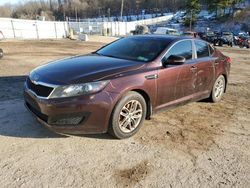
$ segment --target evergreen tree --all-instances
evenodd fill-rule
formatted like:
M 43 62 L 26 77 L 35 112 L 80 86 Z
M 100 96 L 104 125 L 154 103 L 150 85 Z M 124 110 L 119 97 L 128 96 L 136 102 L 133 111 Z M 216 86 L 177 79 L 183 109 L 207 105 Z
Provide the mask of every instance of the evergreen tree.
M 200 11 L 201 7 L 200 1 L 198 0 L 186 0 L 186 14 L 185 25 L 190 25 L 188 24 L 192 25 L 197 19 L 197 15 Z

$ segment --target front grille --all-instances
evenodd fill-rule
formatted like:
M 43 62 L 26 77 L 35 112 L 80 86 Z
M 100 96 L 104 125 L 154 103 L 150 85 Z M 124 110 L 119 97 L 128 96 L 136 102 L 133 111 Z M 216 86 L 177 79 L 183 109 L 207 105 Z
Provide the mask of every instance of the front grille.
M 38 96 L 44 97 L 48 97 L 52 91 L 53 89 L 54 88 L 38 84 L 37 85 L 33 83 L 30 79 L 31 78 L 27 78 L 26 84 L 27 82 L 27 87 L 32 91 Z

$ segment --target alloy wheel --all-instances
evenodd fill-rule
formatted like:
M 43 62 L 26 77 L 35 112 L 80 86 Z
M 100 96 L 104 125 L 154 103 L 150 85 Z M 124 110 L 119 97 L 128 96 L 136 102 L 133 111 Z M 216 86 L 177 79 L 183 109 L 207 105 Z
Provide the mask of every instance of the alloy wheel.
M 223 95 L 225 87 L 225 82 L 223 77 L 220 78 L 220 80 L 219 78 L 215 84 L 214 91 L 214 95 L 217 100 L 219 98 Z
M 123 133 L 129 133 L 136 129 L 137 127 L 140 123 L 143 115 L 142 106 L 140 102 L 136 100 L 132 100 L 128 102 L 127 102 L 122 108 L 119 115 L 119 127 Z

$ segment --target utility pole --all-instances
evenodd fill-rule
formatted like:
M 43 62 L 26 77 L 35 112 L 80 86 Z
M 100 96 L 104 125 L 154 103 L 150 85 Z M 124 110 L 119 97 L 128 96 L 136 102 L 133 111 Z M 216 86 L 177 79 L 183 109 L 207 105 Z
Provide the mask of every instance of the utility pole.
M 77 8 L 75 6 L 75 17 L 77 23 L 78 17 L 77 12 Z
M 111 9 L 109 7 L 107 13 L 108 11 L 108 21 L 110 21 L 110 11 Z
M 52 12 L 52 4 L 51 0 L 49 0 L 50 11 L 51 10 Z
M 124 4 L 124 0 L 121 0 L 121 10 L 120 14 L 121 18 L 121 22 L 123 19 L 123 10 Z

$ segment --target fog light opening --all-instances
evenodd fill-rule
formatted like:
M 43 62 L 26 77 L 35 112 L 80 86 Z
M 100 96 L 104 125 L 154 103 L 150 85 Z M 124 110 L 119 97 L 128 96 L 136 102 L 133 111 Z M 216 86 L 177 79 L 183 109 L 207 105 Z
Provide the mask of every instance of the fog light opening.
M 84 117 L 80 116 L 77 116 L 73 117 L 66 117 L 56 118 L 52 118 L 49 120 L 49 124 L 56 125 L 77 125 L 81 123 L 83 121 Z

